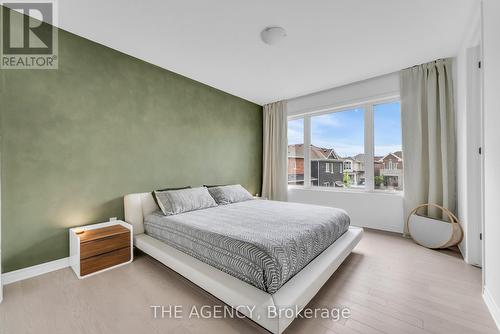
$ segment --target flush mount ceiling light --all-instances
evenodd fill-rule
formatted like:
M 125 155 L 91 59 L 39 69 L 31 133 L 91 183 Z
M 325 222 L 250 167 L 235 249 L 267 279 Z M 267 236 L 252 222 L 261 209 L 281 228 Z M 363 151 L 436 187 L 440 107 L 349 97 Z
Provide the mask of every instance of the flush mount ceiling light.
M 268 27 L 264 29 L 261 33 L 261 38 L 263 42 L 269 45 L 273 45 L 277 44 L 283 40 L 287 35 L 285 29 L 281 27 L 274 26 L 272 27 Z

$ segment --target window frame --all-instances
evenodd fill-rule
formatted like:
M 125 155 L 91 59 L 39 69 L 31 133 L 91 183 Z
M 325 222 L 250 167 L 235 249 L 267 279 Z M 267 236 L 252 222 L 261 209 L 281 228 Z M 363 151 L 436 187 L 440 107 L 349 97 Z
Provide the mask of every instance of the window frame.
M 374 105 L 396 102 L 401 103 L 401 99 L 399 94 L 367 99 L 363 99 L 351 103 L 338 106 L 329 106 L 324 108 L 312 109 L 306 111 L 302 113 L 299 112 L 287 117 L 287 122 L 292 120 L 303 119 L 304 128 L 303 135 L 304 148 L 309 148 L 311 143 L 311 117 L 323 115 L 332 113 L 349 111 L 361 107 L 364 111 L 364 152 L 366 159 L 363 163 L 365 182 L 365 187 L 361 189 L 339 188 L 335 187 L 327 188 L 320 186 L 314 186 L 311 182 L 311 177 L 309 149 L 304 149 L 304 185 L 288 185 L 289 188 L 295 188 L 311 190 L 331 191 L 342 192 L 362 192 L 386 194 L 396 194 L 400 195 L 404 192 L 397 190 L 391 191 L 375 189 L 374 175 L 375 171 L 374 150 L 375 146 L 374 129 Z

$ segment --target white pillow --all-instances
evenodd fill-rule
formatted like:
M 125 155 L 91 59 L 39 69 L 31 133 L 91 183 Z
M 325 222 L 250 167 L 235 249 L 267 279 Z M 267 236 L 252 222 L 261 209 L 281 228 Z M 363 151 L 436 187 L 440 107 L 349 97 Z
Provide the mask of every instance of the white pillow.
M 217 204 L 221 205 L 239 202 L 250 200 L 254 199 L 252 195 L 243 187 L 239 184 L 235 184 L 237 185 L 217 186 L 208 188 L 209 193 L 210 193 L 217 203 Z
M 186 212 L 208 208 L 217 206 L 217 204 L 209 193 L 206 187 L 200 187 L 196 188 L 191 188 L 175 190 L 159 191 L 153 191 L 158 202 L 159 207 L 165 215 L 174 215 Z

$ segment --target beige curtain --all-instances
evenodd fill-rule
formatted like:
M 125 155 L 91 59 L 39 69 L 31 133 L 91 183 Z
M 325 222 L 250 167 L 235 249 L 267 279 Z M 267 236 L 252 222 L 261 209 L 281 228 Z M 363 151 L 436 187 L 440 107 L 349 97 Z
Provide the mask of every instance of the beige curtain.
M 287 119 L 286 100 L 269 104 L 263 106 L 263 174 L 262 197 L 273 200 L 287 201 Z
M 441 205 L 456 213 L 456 149 L 455 118 L 452 76 L 452 59 L 442 59 L 400 71 L 400 84 L 404 163 L 404 173 L 405 219 L 412 208 L 423 203 L 433 203 Z M 441 219 L 438 211 L 427 213 Z

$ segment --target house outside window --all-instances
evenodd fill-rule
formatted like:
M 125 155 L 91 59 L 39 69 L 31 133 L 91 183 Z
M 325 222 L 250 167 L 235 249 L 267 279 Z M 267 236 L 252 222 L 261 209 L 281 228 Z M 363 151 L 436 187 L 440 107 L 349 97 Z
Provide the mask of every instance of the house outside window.
M 304 133 L 304 119 L 296 119 L 288 122 L 288 185 L 304 185 L 304 157 L 303 153 Z
M 328 176 L 329 180 L 322 180 L 326 177 L 315 172 L 314 168 L 311 168 L 311 182 L 312 186 L 324 186 L 325 182 L 329 182 L 329 187 L 338 188 L 354 188 L 363 189 L 364 185 L 361 181 L 361 176 L 364 172 L 357 170 L 353 170 L 353 156 L 363 153 L 364 149 L 364 117 L 365 109 L 361 107 L 334 112 L 324 113 L 310 116 L 310 149 L 309 154 L 311 158 L 319 159 L 332 166 L 328 168 L 332 175 Z M 317 183 L 315 178 L 319 178 Z
M 402 191 L 404 179 L 403 162 L 401 123 L 400 101 L 392 101 L 390 102 L 375 104 L 373 107 L 374 131 L 374 181 L 375 179 L 374 189 L 381 191 Z
M 401 127 L 400 102 L 396 99 L 389 99 L 366 103 L 362 103 L 354 107 L 334 109 L 330 111 L 313 112 L 297 118 L 291 118 L 288 123 L 289 143 L 288 150 L 289 170 L 288 181 L 289 185 L 311 187 L 326 187 L 346 190 L 387 191 L 399 191 L 403 189 L 403 157 L 401 141 Z

